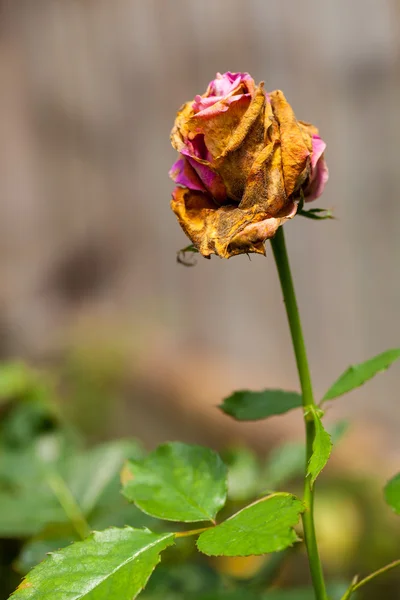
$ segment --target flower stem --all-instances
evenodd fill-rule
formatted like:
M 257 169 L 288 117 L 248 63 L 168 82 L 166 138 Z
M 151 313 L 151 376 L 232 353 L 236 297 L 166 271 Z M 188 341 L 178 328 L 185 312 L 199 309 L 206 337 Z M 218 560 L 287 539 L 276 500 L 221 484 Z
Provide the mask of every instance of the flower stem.
M 303 409 L 306 432 L 306 468 L 311 457 L 315 431 L 314 423 L 310 409 L 316 406 L 314 400 L 310 373 L 297 302 L 284 237 L 283 227 L 280 227 L 271 242 L 277 268 L 286 309 L 302 392 Z M 314 490 L 312 486 L 310 477 L 305 476 L 304 499 L 305 511 L 302 516 L 305 542 L 307 550 L 311 576 L 316 598 L 316 600 L 328 600 L 322 568 L 317 545 L 314 522 Z
M 205 528 L 200 528 L 192 530 L 183 531 L 175 533 L 175 538 L 185 537 L 197 535 L 201 533 L 210 529 L 212 528 L 210 527 L 203 527 Z
M 356 590 L 368 583 L 373 579 L 378 576 L 385 573 L 394 568 L 400 566 L 400 559 L 398 559 L 381 568 L 367 576 L 363 579 L 361 581 L 357 581 L 357 578 L 355 578 L 349 588 L 344 595 L 341 600 L 348 600 Z

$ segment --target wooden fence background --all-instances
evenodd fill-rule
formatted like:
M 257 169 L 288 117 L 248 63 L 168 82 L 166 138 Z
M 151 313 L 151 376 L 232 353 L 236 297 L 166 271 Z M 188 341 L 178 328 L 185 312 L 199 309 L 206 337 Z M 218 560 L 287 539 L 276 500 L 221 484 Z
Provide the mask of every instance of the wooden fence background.
M 338 221 L 315 223 L 298 218 L 286 227 L 316 387 L 319 395 L 345 367 L 400 343 L 400 200 L 400 3 L 396 0 L 76 0 L 2 0 L 0 12 L 0 349 L 3 356 L 46 356 L 57 351 L 77 324 L 91 318 L 97 327 L 122 327 L 154 378 L 173 378 L 201 402 L 213 407 L 221 395 L 238 386 L 297 386 L 296 373 L 272 257 L 200 260 L 193 270 L 176 265 L 175 252 L 187 243 L 168 207 L 172 185 L 166 174 L 175 156 L 168 139 L 176 108 L 204 89 L 217 70 L 248 71 L 258 80 L 265 80 L 267 89 L 283 88 L 299 118 L 316 123 L 328 145 L 327 157 L 332 177 L 320 205 L 334 208 Z M 332 412 L 334 418 L 362 410 L 362 418 L 385 427 L 389 449 L 398 454 L 400 365 L 362 390 L 338 402 Z

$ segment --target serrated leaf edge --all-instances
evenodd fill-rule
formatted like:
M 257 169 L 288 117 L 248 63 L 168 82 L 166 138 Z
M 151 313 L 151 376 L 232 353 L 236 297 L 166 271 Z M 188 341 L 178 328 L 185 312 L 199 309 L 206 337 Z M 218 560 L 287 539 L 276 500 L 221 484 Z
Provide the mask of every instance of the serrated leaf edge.
M 384 498 L 386 503 L 389 507 L 396 515 L 400 515 L 400 510 L 399 510 L 388 500 L 387 493 L 387 489 L 388 487 L 394 480 L 399 479 L 400 482 L 400 472 L 399 472 L 389 479 L 386 483 L 383 490 L 384 492 Z
M 325 401 L 327 401 L 335 399 L 360 387 L 369 381 L 374 377 L 379 374 L 385 372 L 395 361 L 400 359 L 400 348 L 392 348 L 370 358 L 365 361 L 349 366 L 334 382 L 330 387 L 323 397 L 320 403 L 320 407 Z M 392 360 L 389 364 L 374 372 L 371 376 L 366 379 L 360 384 L 348 390 L 332 396 L 330 394 L 331 390 L 336 386 L 338 382 L 350 373 L 354 372 L 361 366 L 387 353 L 399 351 L 399 355 Z
M 193 523 L 210 522 L 215 524 L 215 519 L 217 514 L 226 504 L 228 493 L 228 468 L 218 453 L 207 447 L 196 444 L 189 444 L 189 446 L 202 449 L 211 450 L 220 460 L 225 469 L 224 487 L 223 490 L 224 492 L 223 501 L 220 506 L 219 505 L 211 516 L 207 513 L 203 513 L 205 518 L 189 519 L 161 517 L 144 509 L 139 502 L 128 497 L 125 493 L 125 488 L 135 477 L 134 473 L 130 471 L 132 477 L 123 486 L 122 493 L 125 498 L 145 514 L 152 517 L 165 521 L 179 523 Z M 157 447 L 153 452 L 148 454 L 147 456 L 140 460 L 129 459 L 125 464 L 126 468 L 129 470 L 130 465 L 138 464 L 139 465 L 145 461 L 150 455 L 160 448 L 169 445 L 175 444 L 188 445 L 181 442 L 165 442 Z M 179 490 L 180 494 L 187 502 L 187 497 Z M 197 509 L 199 505 L 192 505 Z
M 86 587 L 83 593 L 75 598 L 74 600 L 78 600 L 96 588 L 126 565 L 133 560 L 135 560 L 142 554 L 161 542 L 171 537 L 171 543 L 166 546 L 158 553 L 158 558 L 147 578 L 145 584 L 140 590 L 143 590 L 155 568 L 159 563 L 161 559 L 160 553 L 169 546 L 173 544 L 175 537 L 175 533 L 170 532 L 165 534 L 159 539 L 144 548 L 139 550 L 136 554 L 132 555 L 112 571 L 110 571 L 102 580 L 96 579 L 95 584 L 90 587 Z M 96 541 L 96 536 L 112 530 L 120 531 L 127 530 L 154 533 L 147 528 L 137 529 L 128 526 L 123 527 L 123 528 L 111 527 L 101 531 L 94 531 L 84 540 L 73 542 L 64 548 L 69 548 L 74 545 L 79 544 L 85 544 L 88 540 L 92 540 Z M 29 576 L 36 568 L 35 566 L 22 581 L 10 597 L 10 600 L 16 595 L 18 591 L 29 587 L 33 587 L 34 584 L 29 580 Z M 48 553 L 48 558 L 52 559 L 56 562 L 64 559 L 64 555 L 62 550 Z M 131 600 L 137 597 L 137 593 Z
M 217 407 L 222 412 L 240 422 L 253 422 L 266 419 L 272 417 L 285 415 L 286 413 L 296 409 L 301 408 L 302 404 L 301 400 L 302 396 L 300 392 L 293 390 L 284 390 L 280 388 L 267 388 L 262 390 L 256 390 L 244 389 L 236 390 L 229 395 L 224 398 L 221 404 L 218 404 Z M 300 401 L 299 405 L 288 409 L 284 412 L 280 413 L 274 413 L 262 417 L 243 419 L 238 418 L 233 411 L 227 410 L 224 403 L 236 394 L 260 394 L 267 393 L 273 393 L 294 394 L 300 397 Z
M 291 493 L 287 492 L 275 492 L 262 497 L 247 505 L 220 523 L 216 524 L 215 527 L 208 528 L 205 532 L 214 529 L 222 524 L 231 520 L 237 517 L 241 513 L 255 505 L 256 505 L 262 502 L 265 502 L 274 497 L 286 497 L 291 498 L 295 500 L 301 504 L 302 510 L 298 510 L 298 517 L 305 512 L 306 508 L 303 502 L 295 495 Z M 295 535 L 295 537 L 290 545 L 284 547 L 292 547 L 294 543 L 300 542 L 303 540 L 297 534 L 294 528 L 297 524 L 296 522 L 293 526 L 289 526 L 289 528 Z M 222 555 L 211 555 L 207 554 L 199 548 L 198 543 L 201 533 L 196 541 L 196 547 L 198 551 L 207 556 L 224 556 Z M 250 556 L 243 554 L 238 554 L 235 556 Z
M 306 477 L 311 477 L 311 487 L 313 487 L 314 483 L 325 467 L 330 457 L 332 451 L 333 445 L 332 436 L 323 426 L 321 416 L 322 418 L 323 413 L 320 409 L 316 408 L 316 409 L 312 408 L 310 412 L 311 412 L 315 425 L 318 421 L 318 423 L 322 428 L 324 432 L 328 435 L 330 442 L 330 448 L 328 456 L 325 463 L 319 471 L 314 475 L 310 472 L 310 464 L 315 452 L 316 438 L 316 434 L 315 434 L 312 447 L 313 451 L 311 456 L 308 462 L 307 468 L 307 472 Z

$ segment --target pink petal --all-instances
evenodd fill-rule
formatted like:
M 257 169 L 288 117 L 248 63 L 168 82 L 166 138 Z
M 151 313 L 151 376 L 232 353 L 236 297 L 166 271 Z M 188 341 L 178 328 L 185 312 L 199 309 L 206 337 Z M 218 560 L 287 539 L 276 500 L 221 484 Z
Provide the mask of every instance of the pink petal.
M 189 156 L 182 156 L 179 160 L 174 163 L 169 173 L 170 176 L 176 184 L 196 191 L 209 192 L 220 205 L 227 199 L 227 194 L 225 186 L 221 177 L 212 171 L 209 167 L 198 162 L 193 158 Z
M 210 96 L 225 96 L 233 91 L 240 85 L 241 79 L 242 74 L 238 73 L 227 72 L 223 74 L 219 73 L 218 72 L 216 77 L 209 85 L 208 91 Z
M 205 94 L 201 96 L 199 95 L 196 96 L 192 106 L 195 113 L 203 112 L 205 110 L 209 108 L 220 100 L 233 96 L 242 96 L 243 94 L 243 87 L 246 94 L 253 94 L 255 87 L 254 81 L 248 73 L 235 73 L 227 72 L 223 74 L 219 73 L 218 72 L 216 77 L 209 85 Z M 234 93 L 240 89 L 241 94 L 236 94 Z M 227 110 L 227 106 L 224 110 Z
M 318 162 L 316 167 L 314 176 L 312 180 L 307 188 L 304 192 L 305 196 L 305 201 L 308 202 L 312 201 L 320 197 L 322 194 L 329 177 L 329 171 L 325 161 L 324 157 L 321 157 Z
M 186 140 L 186 148 L 182 150 L 182 154 L 194 157 L 211 162 L 212 161 L 212 157 L 205 143 L 205 138 L 204 134 L 198 134 L 191 140 Z
M 204 117 L 208 118 L 227 111 L 233 103 L 237 102 L 243 99 L 247 100 L 250 105 L 251 95 L 249 94 L 239 94 L 237 95 L 233 95 L 222 99 L 218 97 L 208 98 L 206 99 L 207 101 L 214 100 L 211 104 L 202 108 L 196 113 L 196 117 Z
M 313 135 L 312 140 L 312 148 L 311 165 L 313 170 L 316 166 L 318 161 L 322 155 L 326 148 L 326 143 L 317 135 Z
M 326 147 L 325 143 L 318 135 L 313 135 L 312 141 L 311 174 L 310 181 L 307 187 L 304 191 L 305 201 L 309 202 L 314 200 L 321 196 L 329 177 L 329 171 L 323 154 Z
M 224 183 L 221 177 L 213 171 L 206 165 L 197 162 L 194 158 L 188 157 L 187 160 L 195 171 L 206 189 L 220 205 L 227 199 L 227 191 Z
M 206 191 L 206 190 L 199 177 L 188 161 L 185 157 L 181 157 L 174 163 L 169 172 L 169 175 L 173 181 L 179 185 L 195 190 L 202 191 Z

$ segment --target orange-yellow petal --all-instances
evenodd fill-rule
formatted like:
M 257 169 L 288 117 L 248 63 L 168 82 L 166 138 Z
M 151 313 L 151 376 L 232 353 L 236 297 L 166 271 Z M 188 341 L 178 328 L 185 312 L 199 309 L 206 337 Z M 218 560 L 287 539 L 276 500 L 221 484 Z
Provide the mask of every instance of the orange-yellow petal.
M 185 188 L 176 188 L 173 193 L 171 208 L 175 213 L 182 228 L 195 246 L 203 256 L 208 257 L 212 254 L 225 258 L 244 253 L 254 253 L 265 254 L 264 241 L 275 235 L 277 229 L 288 219 L 293 217 L 297 209 L 297 205 L 292 203 L 274 217 L 267 212 L 262 212 L 256 207 L 242 209 L 235 205 L 217 207 L 207 194 Z
M 311 141 L 308 145 L 303 137 L 303 133 L 291 107 L 284 95 L 279 89 L 270 93 L 270 96 L 273 112 L 279 124 L 281 145 L 282 149 L 282 167 L 286 193 L 288 197 L 296 191 L 305 180 L 309 173 L 309 169 L 311 149 Z

